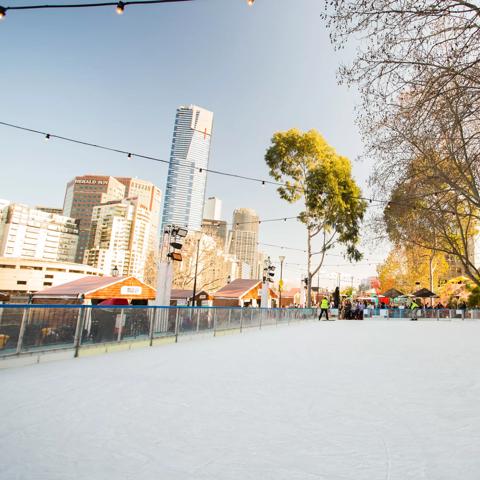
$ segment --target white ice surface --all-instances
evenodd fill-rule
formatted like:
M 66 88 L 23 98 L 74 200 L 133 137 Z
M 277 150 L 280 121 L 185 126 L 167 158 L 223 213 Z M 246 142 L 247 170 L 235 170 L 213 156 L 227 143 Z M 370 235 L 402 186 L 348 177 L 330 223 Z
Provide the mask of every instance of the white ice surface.
M 202 480 L 299 479 L 358 480 L 479 480 L 480 472 L 480 322 L 341 322 L 308 323 L 146 349 L 1 371 L 0 478 L 11 480 L 125 480 Z

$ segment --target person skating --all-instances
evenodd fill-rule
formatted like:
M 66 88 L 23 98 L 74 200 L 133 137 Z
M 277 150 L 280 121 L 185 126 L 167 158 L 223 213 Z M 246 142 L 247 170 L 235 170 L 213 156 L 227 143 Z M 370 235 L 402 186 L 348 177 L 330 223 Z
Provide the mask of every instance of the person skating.
M 413 300 L 412 301 L 410 305 L 410 308 L 412 312 L 412 316 L 411 320 L 414 321 L 418 320 L 417 319 L 417 312 L 420 307 L 416 302 L 417 301 Z
M 329 306 L 329 302 L 327 298 L 325 297 L 324 296 L 322 300 L 320 305 L 321 311 L 319 316 L 319 320 L 321 320 L 323 315 L 324 312 L 327 320 L 329 320 L 328 312 Z

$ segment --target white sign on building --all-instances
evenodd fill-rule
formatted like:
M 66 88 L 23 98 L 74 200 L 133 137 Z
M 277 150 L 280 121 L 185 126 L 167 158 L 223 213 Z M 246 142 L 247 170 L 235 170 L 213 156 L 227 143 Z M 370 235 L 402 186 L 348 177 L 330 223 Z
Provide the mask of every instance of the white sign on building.
M 121 295 L 141 295 L 142 293 L 142 287 L 138 286 L 122 286 L 120 291 Z

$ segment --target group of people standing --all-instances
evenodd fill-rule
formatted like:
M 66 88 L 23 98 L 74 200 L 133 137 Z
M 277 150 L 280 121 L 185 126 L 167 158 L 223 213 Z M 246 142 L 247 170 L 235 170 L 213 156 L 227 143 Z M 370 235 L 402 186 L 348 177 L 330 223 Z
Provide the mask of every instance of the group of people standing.
M 363 320 L 363 314 L 364 310 L 368 307 L 368 303 L 365 301 L 358 301 L 346 299 L 339 304 L 339 312 L 338 319 L 357 320 Z M 319 321 L 325 316 L 325 320 L 329 320 L 329 309 L 334 307 L 334 302 L 330 300 L 326 297 L 324 297 L 320 303 L 320 310 Z
M 338 308 L 338 319 L 353 320 L 363 320 L 364 316 L 364 310 L 368 308 L 375 308 L 375 305 L 364 300 L 352 300 L 347 298 L 339 303 Z M 412 299 L 409 304 L 403 306 L 380 304 L 378 308 L 387 308 L 391 309 L 402 308 L 410 309 L 412 318 L 416 319 L 418 310 L 429 309 L 450 309 L 454 308 L 461 309 L 466 309 L 467 307 L 465 302 L 460 302 L 455 306 L 448 304 L 446 307 L 439 302 L 434 306 L 426 304 L 424 305 L 420 299 Z M 324 316 L 326 320 L 329 320 L 329 309 L 336 308 L 335 302 L 324 295 L 320 303 L 320 309 L 319 320 L 321 320 Z

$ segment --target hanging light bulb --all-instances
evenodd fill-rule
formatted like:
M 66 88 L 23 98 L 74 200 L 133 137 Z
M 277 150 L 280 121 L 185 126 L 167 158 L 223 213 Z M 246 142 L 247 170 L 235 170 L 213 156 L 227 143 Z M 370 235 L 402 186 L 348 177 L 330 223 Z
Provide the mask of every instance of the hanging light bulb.
M 117 4 L 116 10 L 117 14 L 121 15 L 122 13 L 123 15 L 124 11 L 125 6 L 124 2 L 120 1 Z
M 132 154 L 130 153 L 129 152 L 127 156 L 130 160 L 132 158 Z
M 265 185 L 265 181 L 262 181 L 262 185 Z
M 247 0 L 248 7 L 249 6 L 253 6 L 255 1 L 256 0 Z
M 50 138 L 50 134 L 47 133 L 45 136 L 45 141 L 48 141 Z
M 0 6 L 0 20 L 4 18 L 6 15 L 6 8 L 2 6 Z

